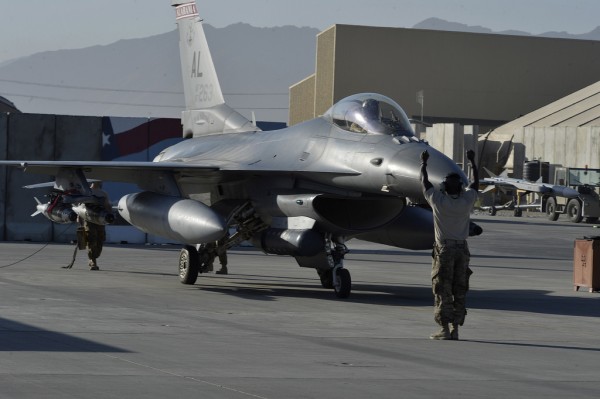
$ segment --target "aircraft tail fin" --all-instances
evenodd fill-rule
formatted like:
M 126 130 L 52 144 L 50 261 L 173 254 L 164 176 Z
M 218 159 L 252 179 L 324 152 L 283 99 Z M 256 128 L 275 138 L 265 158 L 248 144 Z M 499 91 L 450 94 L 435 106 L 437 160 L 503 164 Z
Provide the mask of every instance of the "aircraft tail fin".
M 508 178 L 508 170 L 506 169 L 504 169 L 500 175 L 497 175 L 495 174 L 485 167 L 483 167 L 483 168 L 490 177 L 494 178 L 499 177 Z
M 246 118 L 226 104 L 222 92 L 199 14 L 194 0 L 172 0 L 172 6 L 176 7 L 176 18 L 180 36 L 179 44 L 186 109 L 182 114 L 183 136 L 187 138 L 223 133 L 230 133 L 259 130 Z

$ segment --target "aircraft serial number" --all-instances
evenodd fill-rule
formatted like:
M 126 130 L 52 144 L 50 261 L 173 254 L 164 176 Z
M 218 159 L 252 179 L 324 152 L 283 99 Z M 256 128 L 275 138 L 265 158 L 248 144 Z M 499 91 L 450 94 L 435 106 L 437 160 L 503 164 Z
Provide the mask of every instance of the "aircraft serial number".
M 212 101 L 214 93 L 214 87 L 212 83 L 207 83 L 209 84 L 200 84 L 196 85 L 195 96 L 195 101 L 200 103 Z

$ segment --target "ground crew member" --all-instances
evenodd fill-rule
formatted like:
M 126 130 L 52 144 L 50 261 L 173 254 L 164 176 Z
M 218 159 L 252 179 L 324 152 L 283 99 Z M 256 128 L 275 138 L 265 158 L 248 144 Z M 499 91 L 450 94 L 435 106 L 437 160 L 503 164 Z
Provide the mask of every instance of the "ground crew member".
M 227 266 L 228 262 L 227 253 L 227 248 L 225 244 L 229 236 L 227 235 L 221 239 L 217 243 L 216 252 L 219 259 L 221 265 L 221 269 L 214 273 L 218 274 L 228 275 L 228 270 Z
M 466 314 L 465 300 L 468 288 L 469 266 L 470 254 L 466 240 L 469 235 L 470 213 L 477 198 L 479 183 L 478 171 L 474 159 L 474 150 L 468 150 L 467 156 L 472 168 L 474 180 L 468 188 L 463 189 L 463 184 L 460 174 L 452 173 L 446 176 L 443 182 L 441 191 L 435 189 L 428 179 L 427 168 L 428 152 L 424 151 L 421 155 L 421 180 L 424 194 L 433 211 L 435 238 L 432 267 L 432 288 L 434 296 L 434 319 L 441 326 L 441 330 L 431 335 L 430 339 L 445 340 L 458 340 L 458 326 L 463 325 Z
M 202 252 L 205 255 L 201 258 L 202 272 L 209 272 L 213 271 L 213 266 L 215 258 L 218 257 L 222 268 L 218 270 L 214 273 L 219 274 L 227 275 L 228 273 L 227 262 L 228 264 L 227 252 L 227 248 L 225 244 L 229 236 L 227 234 L 226 236 L 217 241 L 206 244 L 206 250 Z
M 103 243 L 106 239 L 105 226 L 103 225 L 92 223 L 84 220 L 83 222 L 86 239 L 86 246 L 88 253 L 89 262 L 88 263 L 90 270 L 99 270 L 96 259 L 100 257 L 103 247 Z M 101 203 L 101 207 L 108 212 L 112 212 L 112 207 L 109 200 L 108 194 L 102 190 L 102 183 L 98 181 L 91 183 L 90 187 L 93 196 L 97 197 Z

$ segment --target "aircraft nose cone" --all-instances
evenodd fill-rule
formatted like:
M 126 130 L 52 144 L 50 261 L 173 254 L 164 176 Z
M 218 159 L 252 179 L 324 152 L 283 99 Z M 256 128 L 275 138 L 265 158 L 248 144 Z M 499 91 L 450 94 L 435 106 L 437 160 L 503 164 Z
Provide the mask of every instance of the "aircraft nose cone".
M 429 156 L 427 164 L 427 169 L 429 181 L 437 188 L 448 174 L 455 173 L 461 175 L 466 186 L 468 181 L 461 169 L 454 161 L 439 151 L 424 143 L 411 143 L 409 144 L 401 145 L 399 150 L 392 160 L 390 164 L 388 176 L 390 176 L 390 191 L 398 195 L 416 199 L 423 199 L 422 188 L 420 177 L 421 153 L 427 149 Z

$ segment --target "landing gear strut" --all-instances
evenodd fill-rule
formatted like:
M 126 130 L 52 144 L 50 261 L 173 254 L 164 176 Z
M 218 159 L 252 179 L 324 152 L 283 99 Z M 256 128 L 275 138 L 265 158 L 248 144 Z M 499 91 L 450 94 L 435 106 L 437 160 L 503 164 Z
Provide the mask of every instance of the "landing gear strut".
M 327 235 L 325 240 L 326 242 L 325 250 L 327 257 L 327 262 L 330 267 L 326 270 L 317 270 L 323 287 L 326 288 L 333 288 L 335 293 L 338 298 L 346 298 L 350 295 L 351 289 L 351 279 L 350 272 L 343 267 L 343 259 L 348 250 L 342 237 L 336 238 L 335 242 L 332 240 L 331 235 Z

